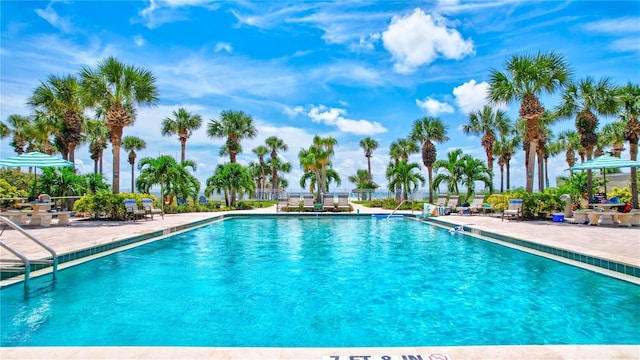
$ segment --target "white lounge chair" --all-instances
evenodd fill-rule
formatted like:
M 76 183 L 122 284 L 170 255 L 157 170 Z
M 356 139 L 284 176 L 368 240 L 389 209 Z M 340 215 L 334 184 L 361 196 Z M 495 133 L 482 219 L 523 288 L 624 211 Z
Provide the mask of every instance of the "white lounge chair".
M 459 196 L 457 195 L 451 195 L 445 207 L 445 209 L 448 209 L 453 212 L 454 211 L 455 211 L 459 203 Z
M 470 214 L 474 212 L 478 212 L 483 208 L 484 196 L 485 195 L 475 195 L 473 199 L 471 204 L 468 204 L 470 205 L 466 207 L 460 206 L 456 207 L 456 211 L 460 212 L 461 211 L 466 214 Z
M 325 194 L 323 200 L 323 211 L 332 211 L 337 208 L 335 199 L 334 194 Z
M 349 202 L 349 195 L 347 194 L 339 194 L 337 195 L 338 201 L 337 206 L 338 210 L 347 209 L 349 213 L 351 210 L 351 208 Z
M 509 204 L 507 209 L 503 210 L 502 215 L 502 221 L 504 221 L 505 216 L 509 219 L 515 217 L 517 221 L 518 219 L 523 217 L 523 211 L 522 209 L 523 203 L 522 199 L 510 199 Z
M 300 211 L 300 195 L 298 194 L 289 194 L 289 196 L 287 206 L 287 211 L 296 210 L 296 211 Z
M 313 211 L 314 209 L 315 200 L 313 194 L 304 194 L 303 197 L 303 206 L 302 204 L 303 210 L 311 209 L 309 210 Z

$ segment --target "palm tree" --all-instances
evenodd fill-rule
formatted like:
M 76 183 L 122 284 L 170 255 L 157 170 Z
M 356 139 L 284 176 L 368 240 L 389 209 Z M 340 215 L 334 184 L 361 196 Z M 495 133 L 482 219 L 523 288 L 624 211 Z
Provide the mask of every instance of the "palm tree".
M 475 191 L 475 182 L 481 180 L 490 191 L 492 185 L 489 170 L 481 160 L 474 158 L 470 155 L 468 155 L 463 156 L 460 163 L 461 177 L 461 181 L 467 188 L 467 200 Z
M 598 142 L 596 131 L 599 121 L 597 115 L 607 116 L 617 113 L 618 107 L 614 94 L 615 88 L 609 78 L 602 78 L 596 82 L 593 78 L 588 76 L 577 82 L 572 82 L 566 87 L 562 93 L 562 100 L 556 111 L 560 117 L 571 117 L 575 115 L 575 122 L 576 128 L 581 137 L 580 141 L 582 146 L 586 151 L 587 161 L 592 158 L 594 148 Z M 587 171 L 588 194 L 590 200 L 592 197 L 592 182 L 591 171 Z
M 420 149 L 416 142 L 406 138 L 402 138 L 395 141 L 390 144 L 390 151 L 389 155 L 393 160 L 396 165 L 401 159 L 408 162 L 409 155 L 413 153 L 417 153 Z M 398 182 L 394 192 L 396 201 L 400 201 L 401 197 L 401 186 Z
M 527 126 L 527 137 L 529 144 L 526 178 L 526 192 L 533 193 L 534 165 L 536 152 L 539 120 L 544 112 L 544 108 L 537 97 L 544 93 L 552 93 L 556 90 L 566 85 L 570 78 L 571 72 L 565 58 L 553 52 L 545 53 L 540 52 L 535 55 L 513 55 L 507 62 L 505 66 L 506 70 L 504 73 L 494 69 L 490 73 L 490 86 L 488 98 L 492 104 L 505 103 L 510 103 L 515 100 L 521 101 L 519 116 L 526 120 Z
M 464 124 L 462 129 L 465 134 L 483 135 L 481 139 L 481 144 L 485 150 L 487 158 L 487 166 L 490 171 L 491 176 L 493 176 L 493 158 L 494 146 L 496 142 L 496 131 L 505 131 L 510 125 L 510 121 L 506 113 L 501 110 L 494 111 L 490 106 L 486 105 L 480 110 L 469 113 L 469 124 Z
M 271 192 L 274 196 L 274 199 L 278 197 L 280 189 L 285 189 L 288 185 L 288 183 L 281 173 L 289 173 L 291 170 L 291 163 L 281 161 L 279 157 L 275 157 L 269 159 L 266 164 L 266 168 L 271 175 L 268 179 L 264 179 L 269 182 L 271 188 Z M 275 173 L 276 180 L 275 182 L 273 177 Z
M 446 183 L 448 193 L 454 193 L 458 196 L 460 194 L 458 184 L 462 179 L 462 172 L 461 167 L 463 152 L 459 148 L 447 153 L 447 160 L 436 160 L 433 165 L 436 171 L 436 175 L 433 181 L 433 189 L 437 189 L 442 183 Z M 438 171 L 443 170 L 443 173 Z
M 8 126 L 8 125 L 1 121 L 0 122 L 0 139 L 6 138 L 7 137 L 11 134 L 11 130 Z
M 251 192 L 255 191 L 255 184 L 252 179 L 248 169 L 237 163 L 230 163 L 226 164 L 222 164 L 217 166 L 213 176 L 209 177 L 206 181 L 205 196 L 209 196 L 216 191 L 224 191 L 226 196 L 227 193 L 233 193 L 237 191 L 244 193 L 245 192 Z M 228 198 L 225 196 L 227 206 L 235 206 L 235 196 Z
M 230 157 L 230 163 L 236 163 L 237 154 L 241 151 L 240 145 L 240 141 L 246 138 L 250 139 L 254 138 L 257 132 L 252 116 L 241 111 L 226 110 L 221 112 L 219 120 L 211 119 L 208 124 L 207 135 L 211 138 L 226 138 L 225 145 Z
M 362 149 L 363 148 L 368 165 L 367 169 L 368 169 L 369 178 L 372 180 L 370 159 L 372 156 L 373 151 L 378 148 L 378 142 L 372 138 L 371 137 L 367 137 L 359 141 L 359 144 Z
M 258 184 L 259 192 L 259 199 L 264 199 L 265 187 L 266 176 L 265 173 L 265 164 L 264 157 L 269 151 L 268 147 L 260 145 L 251 151 L 258 156 L 259 163 L 260 177 Z
M 162 155 L 157 158 L 146 157 L 140 160 L 138 167 L 140 174 L 136 181 L 136 187 L 139 192 L 148 194 L 152 186 L 156 185 L 160 185 L 161 195 L 163 198 L 168 197 L 172 200 L 174 196 L 185 199 L 190 198 L 196 199 L 200 189 L 200 182 L 187 170 L 190 168 L 195 171 L 196 166 L 193 161 L 187 160 L 179 165 L 174 158 L 168 155 Z
M 348 176 L 348 180 L 356 185 L 356 189 L 365 190 L 375 189 L 379 186 L 373 182 L 367 170 L 363 169 L 357 170 L 355 175 Z M 364 200 L 366 200 L 366 193 L 359 193 L 358 196 L 359 200 L 361 197 L 361 195 L 364 195 Z
M 624 135 L 626 127 L 624 122 L 620 121 L 614 121 L 614 122 L 606 124 L 603 128 L 598 138 L 602 140 L 605 146 L 612 146 L 612 151 L 615 157 L 621 158 L 621 154 L 624 149 L 624 144 L 625 139 Z
M 387 168 L 386 175 L 388 181 L 388 189 L 393 191 L 399 183 L 402 190 L 403 188 L 403 199 L 408 201 L 408 194 L 417 189 L 420 184 L 425 185 L 425 180 L 423 176 L 419 174 L 420 165 L 417 163 L 408 163 L 404 160 L 402 160 L 397 163 L 390 163 Z
M 131 166 L 131 175 L 132 173 L 131 182 L 131 192 L 135 192 L 134 181 L 135 176 L 134 175 L 135 166 L 135 162 L 137 155 L 135 151 L 137 150 L 139 151 L 146 148 L 146 142 L 138 137 L 132 136 L 123 137 L 122 146 L 124 150 L 129 152 L 128 157 L 128 161 Z
M 630 159 L 637 162 L 638 146 L 638 140 L 640 137 L 640 121 L 637 120 L 640 113 L 640 86 L 636 84 L 628 83 L 626 85 L 617 89 L 616 99 L 622 111 L 621 118 L 626 123 L 624 134 L 625 140 L 629 141 Z M 638 210 L 638 200 L 637 167 L 631 167 L 630 171 L 632 199 L 633 208 Z
M 518 135 L 514 127 L 510 127 L 502 131 L 500 131 L 498 140 L 495 145 L 494 150 L 495 154 L 498 155 L 498 163 L 500 167 L 501 175 L 501 186 L 500 191 L 504 193 L 503 182 L 503 178 L 504 168 L 506 168 L 506 190 L 510 190 L 510 161 L 513 154 L 520 143 L 521 139 Z
M 123 64 L 113 57 L 109 57 L 99 62 L 94 70 L 84 66 L 80 72 L 82 90 L 87 95 L 87 104 L 97 108 L 98 118 L 104 115 L 104 124 L 109 130 L 113 153 L 113 184 L 112 189 L 113 193 L 119 193 L 120 171 L 120 151 L 124 127 L 134 124 L 135 118 L 136 106 L 154 106 L 158 100 L 158 92 L 156 86 L 156 79 L 148 69 Z
M 327 173 L 331 170 L 331 159 L 334 153 L 334 148 L 337 143 L 335 139 L 330 137 L 324 138 L 317 135 L 313 137 L 313 143 L 308 149 L 302 148 L 298 155 L 300 165 L 305 173 L 313 173 L 313 176 L 307 174 L 302 178 L 307 179 L 313 178 L 316 183 L 318 191 L 316 200 L 319 202 L 323 195 L 328 189 L 328 181 L 332 179 L 332 175 Z M 339 185 L 339 175 L 337 181 Z M 301 178 L 301 183 L 304 181 Z
M 190 113 L 185 108 L 179 108 L 177 111 L 173 110 L 173 118 L 168 117 L 163 120 L 162 127 L 162 135 L 165 136 L 178 135 L 181 146 L 181 162 L 186 161 L 186 143 L 194 131 L 200 128 L 202 124 L 202 119 L 200 115 Z
M 63 154 L 65 159 L 75 162 L 75 149 L 82 139 L 82 115 L 84 108 L 80 84 L 76 77 L 70 75 L 65 77 L 51 75 L 46 82 L 42 82 L 34 91 L 33 95 L 28 99 L 27 103 L 36 109 L 48 113 L 58 115 L 64 120 L 60 130 L 60 138 L 65 148 Z
M 271 163 L 276 164 L 280 164 L 277 161 L 279 151 L 287 151 L 288 147 L 283 140 L 275 136 L 271 136 L 264 141 L 266 145 L 270 150 Z M 272 199 L 277 199 L 278 195 L 277 191 L 279 190 L 278 171 L 278 166 L 272 167 L 271 179 L 272 181 Z
M 102 163 L 103 165 L 103 151 L 107 148 L 108 144 L 107 143 L 109 135 L 109 130 L 105 127 L 103 122 L 99 120 L 90 120 L 85 123 L 84 140 L 85 141 L 89 142 L 89 147 L 90 157 L 94 162 L 94 174 L 103 174 Z
M 59 130 L 61 127 L 62 117 L 54 114 L 46 113 L 37 110 L 34 115 L 33 122 L 24 130 L 29 140 L 29 144 L 27 148 L 28 152 L 35 151 L 39 151 L 51 155 L 56 152 L 59 151 L 64 154 L 68 154 L 68 147 L 60 142 L 59 136 L 60 134 Z M 52 134 L 57 141 L 52 143 L 51 138 Z
M 442 143 L 450 139 L 446 136 L 447 131 L 447 127 L 439 118 L 431 117 L 424 117 L 415 121 L 409 138 L 414 141 L 422 143 L 422 160 L 428 171 L 429 191 L 429 202 L 433 204 L 432 175 L 432 167 L 437 157 L 437 152 L 433 142 Z
M 566 150 L 565 155 L 565 159 L 569 168 L 573 167 L 575 164 L 575 150 L 580 147 L 580 138 L 579 134 L 575 131 L 571 130 L 567 130 L 562 132 L 558 135 L 558 142 L 560 147 Z M 584 159 L 581 160 L 584 161 Z
M 25 151 L 26 146 L 28 141 L 28 130 L 31 125 L 32 121 L 29 117 L 16 114 L 11 114 L 7 119 L 7 123 L 12 129 L 12 138 L 10 144 L 18 155 L 22 155 Z
M 553 136 L 549 126 L 553 124 L 558 120 L 557 114 L 545 110 L 538 123 L 538 130 L 539 132 L 537 137 L 538 141 L 537 146 L 538 172 L 538 183 L 540 192 L 544 192 L 545 184 L 548 186 L 548 176 L 546 172 L 546 161 L 548 157 L 548 150 L 547 143 Z

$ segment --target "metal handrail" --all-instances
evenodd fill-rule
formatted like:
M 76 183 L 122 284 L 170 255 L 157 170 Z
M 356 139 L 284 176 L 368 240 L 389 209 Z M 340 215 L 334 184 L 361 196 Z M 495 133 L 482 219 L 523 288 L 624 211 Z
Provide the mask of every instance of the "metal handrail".
M 415 204 L 415 201 L 413 200 L 402 200 L 398 206 L 392 211 L 392 213 L 388 215 L 386 219 L 388 220 L 405 202 L 411 202 L 411 212 L 413 215 L 413 208 Z
M 17 231 L 46 250 L 51 254 L 52 258 L 51 263 L 52 261 L 53 270 L 52 272 L 53 280 L 55 280 L 57 276 L 58 256 L 54 249 L 53 249 L 22 229 L 21 227 L 9 219 L 3 216 L 0 216 L 0 223 L 4 224 L 3 227 L 3 232 L 7 225 L 8 226 Z M 6 243 L 2 242 L 2 246 L 18 257 L 25 265 L 25 288 L 28 284 L 30 269 L 30 261 L 22 254 L 18 251 L 12 248 Z
M 30 262 L 28 258 L 12 247 L 8 244 L 1 240 L 0 241 L 0 246 L 1 246 L 6 249 L 20 259 L 24 265 L 25 269 L 25 290 L 28 286 L 28 285 L 30 277 Z

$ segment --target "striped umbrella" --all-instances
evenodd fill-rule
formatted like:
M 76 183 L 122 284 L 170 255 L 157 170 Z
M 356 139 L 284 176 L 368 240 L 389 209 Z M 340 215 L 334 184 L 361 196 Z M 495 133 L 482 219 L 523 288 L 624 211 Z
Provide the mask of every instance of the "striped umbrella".
M 31 152 L 7 158 L 0 160 L 0 167 L 32 167 L 36 168 L 59 167 L 65 167 L 74 166 L 75 164 L 60 158 L 39 152 Z M 35 194 L 36 183 L 34 179 L 34 192 Z M 34 172 L 34 178 L 35 176 L 35 170 Z
M 38 168 L 55 167 L 63 167 L 74 166 L 74 163 L 65 160 L 57 157 L 38 152 L 30 152 L 24 154 L 7 158 L 0 160 L 0 167 L 34 167 Z
M 603 155 L 576 165 L 570 168 L 569 170 L 584 170 L 611 169 L 627 167 L 640 167 L 640 162 L 631 160 L 623 159 L 608 155 Z M 604 179 L 604 185 L 605 197 L 606 195 L 606 175 L 604 171 L 602 171 Z

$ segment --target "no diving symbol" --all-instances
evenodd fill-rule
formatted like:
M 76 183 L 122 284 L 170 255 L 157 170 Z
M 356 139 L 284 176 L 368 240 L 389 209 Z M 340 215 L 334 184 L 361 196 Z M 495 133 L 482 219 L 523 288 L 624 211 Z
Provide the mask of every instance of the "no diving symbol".
M 429 359 L 432 360 L 450 360 L 448 356 L 443 354 L 431 354 L 430 356 L 429 354 Z

